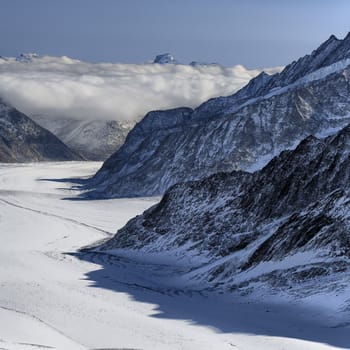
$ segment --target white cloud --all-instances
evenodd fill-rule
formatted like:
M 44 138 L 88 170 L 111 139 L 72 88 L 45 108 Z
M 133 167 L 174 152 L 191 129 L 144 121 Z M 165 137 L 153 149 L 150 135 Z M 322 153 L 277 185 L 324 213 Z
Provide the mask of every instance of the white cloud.
M 229 68 L 225 68 L 218 66 L 203 66 L 144 64 L 127 64 L 89 63 L 71 59 L 67 57 L 44 57 L 33 58 L 31 62 L 18 62 L 14 59 L 0 59 L 0 95 L 14 106 L 29 115 L 39 114 L 54 118 L 61 117 L 85 118 L 90 119 L 139 120 L 147 111 L 182 106 L 195 107 L 211 97 L 231 94 L 244 85 L 262 70 L 248 70 L 239 65 Z M 272 74 L 281 68 L 273 68 L 266 71 Z

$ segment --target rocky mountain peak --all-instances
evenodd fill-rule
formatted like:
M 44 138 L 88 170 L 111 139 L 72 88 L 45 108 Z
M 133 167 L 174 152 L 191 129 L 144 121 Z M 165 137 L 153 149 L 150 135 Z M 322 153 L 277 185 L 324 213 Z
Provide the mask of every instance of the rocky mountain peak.
M 264 90 L 265 86 L 269 83 L 273 76 L 266 73 L 266 72 L 262 71 L 261 73 L 254 78 L 250 80 L 250 82 L 236 94 L 236 98 L 240 99 L 245 97 L 247 98 L 251 98 L 252 96 L 256 96 L 264 92 Z
M 163 53 L 165 54 L 160 54 L 156 56 L 153 62 L 153 63 L 160 64 L 173 64 L 177 63 L 176 59 L 169 53 Z

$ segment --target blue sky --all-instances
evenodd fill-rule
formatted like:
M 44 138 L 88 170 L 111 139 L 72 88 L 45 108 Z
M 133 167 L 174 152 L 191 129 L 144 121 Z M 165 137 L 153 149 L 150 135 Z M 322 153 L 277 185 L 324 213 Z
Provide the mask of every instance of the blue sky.
M 140 63 L 150 60 L 158 53 L 170 52 L 180 61 L 185 63 L 195 60 L 207 62 L 217 62 L 227 66 L 242 64 L 250 68 L 283 65 L 311 51 L 332 34 L 340 38 L 344 37 L 350 29 L 350 0 L 158 0 L 0 0 L 0 56 L 15 56 L 23 52 L 34 52 L 51 55 L 64 55 L 94 62 L 100 61 L 111 62 Z

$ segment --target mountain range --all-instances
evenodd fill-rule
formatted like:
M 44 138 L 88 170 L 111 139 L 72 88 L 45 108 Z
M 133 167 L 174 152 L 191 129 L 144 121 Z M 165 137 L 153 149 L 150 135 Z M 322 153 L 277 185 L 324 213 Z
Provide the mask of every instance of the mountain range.
M 239 169 L 252 171 L 260 168 L 282 150 L 295 147 L 297 143 L 310 134 L 318 136 L 332 134 L 350 122 L 349 78 L 350 66 L 350 34 L 342 40 L 332 36 L 316 50 L 285 67 L 281 73 L 270 75 L 263 72 L 251 81 L 234 95 L 210 99 L 195 109 L 185 108 L 150 112 L 130 131 L 123 146 L 106 161 L 88 185 L 91 197 L 122 197 L 159 195 L 172 185 L 179 182 L 198 179 L 220 172 L 228 172 Z
M 111 238 L 88 249 L 108 254 L 134 256 L 150 261 L 176 261 L 180 267 L 182 283 L 195 290 L 214 290 L 261 298 L 265 297 L 320 300 L 330 298 L 337 311 L 345 312 L 349 311 L 350 231 L 350 33 L 345 39 L 339 40 L 332 36 L 316 50 L 288 66 L 280 74 L 269 76 L 263 73 L 234 95 L 211 100 L 194 110 L 187 108 L 151 112 L 130 132 L 122 148 L 108 159 L 90 183 L 95 190 L 87 196 L 108 197 L 164 193 L 160 202 L 131 220 Z

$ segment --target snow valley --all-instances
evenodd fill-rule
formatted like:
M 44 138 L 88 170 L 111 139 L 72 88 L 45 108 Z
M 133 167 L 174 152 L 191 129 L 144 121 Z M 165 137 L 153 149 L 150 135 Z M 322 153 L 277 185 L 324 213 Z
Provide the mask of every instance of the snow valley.
M 73 200 L 79 192 L 73 189 L 70 181 L 90 175 L 99 167 L 100 163 L 75 162 L 61 163 L 45 163 L 22 165 L 1 165 L 0 170 L 0 223 L 1 227 L 0 264 L 1 291 L 0 296 L 0 329 L 1 347 L 5 349 L 34 349 L 38 348 L 79 349 L 107 348 L 112 349 L 233 349 L 326 349 L 345 348 L 348 340 L 348 330 L 340 316 L 310 305 L 267 303 L 255 303 L 247 299 L 227 298 L 205 290 L 194 284 L 191 288 L 182 278 L 186 265 L 179 262 L 175 264 L 164 255 L 146 261 L 136 256 L 111 255 L 100 253 L 78 252 L 78 248 L 112 236 L 116 228 L 124 225 L 128 219 L 154 204 L 159 199 L 120 199 L 101 201 L 89 201 Z

